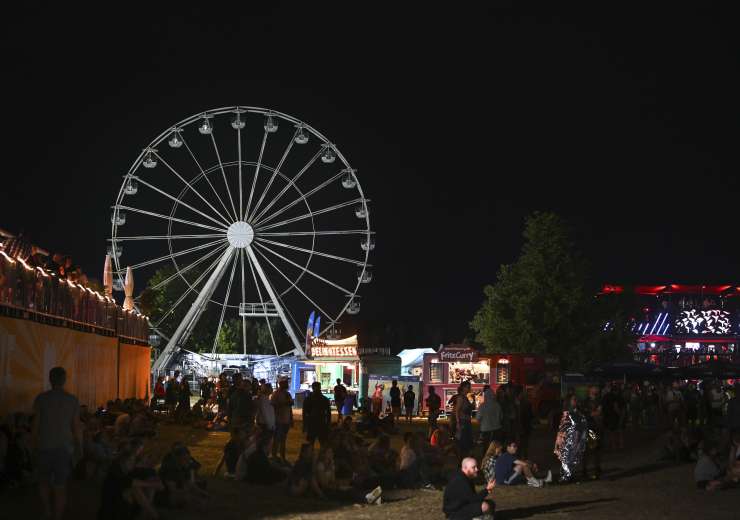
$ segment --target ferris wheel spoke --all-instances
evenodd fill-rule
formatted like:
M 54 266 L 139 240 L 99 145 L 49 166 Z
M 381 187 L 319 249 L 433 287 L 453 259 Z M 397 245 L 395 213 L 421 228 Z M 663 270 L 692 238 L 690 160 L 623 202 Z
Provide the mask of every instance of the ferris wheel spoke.
M 256 166 L 252 184 L 246 210 L 244 214 L 243 220 L 246 221 L 247 219 L 247 215 L 249 214 L 252 202 L 261 165 L 266 144 L 268 133 L 266 129 L 265 129 Z
M 262 209 L 259 214 L 252 215 L 253 220 L 259 220 L 283 195 L 291 186 L 295 186 L 295 184 L 312 165 L 321 154 L 322 150 L 320 149 L 288 183 L 281 190 L 266 207 Z M 254 212 L 256 214 L 256 207 Z
M 244 263 L 244 250 L 240 248 L 239 254 L 241 273 L 241 302 L 245 304 L 246 298 L 246 285 Z M 242 315 L 242 332 L 243 352 L 246 356 L 246 316 Z
M 182 136 L 182 140 L 185 147 L 188 150 L 189 154 L 195 163 L 202 175 L 221 204 L 225 211 L 226 215 L 229 215 L 229 211 L 221 197 L 213 184 L 204 171 L 202 167 L 189 146 L 186 139 Z
M 161 214 L 124 205 L 115 205 L 114 209 L 129 211 L 166 220 L 177 222 L 214 231 L 227 232 L 227 227 L 219 228 L 171 216 Z
M 298 133 L 298 128 L 290 140 L 278 164 L 274 170 L 266 186 L 256 204 L 253 210 L 252 216 L 257 212 L 265 197 L 269 191 L 285 160 L 289 154 L 295 141 L 295 138 Z
M 152 153 L 182 182 L 205 203 L 227 226 L 230 224 L 224 215 L 217 210 L 210 202 L 183 177 L 162 157 L 158 153 L 154 152 Z
M 187 297 L 190 293 L 195 291 L 195 287 L 202 281 L 204 280 L 207 275 L 215 269 L 222 257 L 217 257 L 208 267 L 192 284 L 188 284 L 188 288 L 168 310 L 164 313 L 162 317 L 154 326 L 154 328 L 159 328 L 164 321 L 171 316 L 174 311 Z
M 358 198 L 318 210 L 313 211 L 296 217 L 256 228 L 256 231 L 271 229 L 316 216 L 322 214 L 331 212 L 349 206 L 356 204 L 359 202 L 363 202 L 364 198 Z
M 235 254 L 233 259 L 231 272 L 230 277 L 227 288 L 225 299 L 221 311 L 219 322 L 214 340 L 212 349 L 212 353 L 215 353 L 224 319 L 225 313 L 227 308 L 236 267 L 237 263 L 237 255 Z
M 169 284 L 170 282 L 191 270 L 202 263 L 209 258 L 223 251 L 229 244 L 223 244 L 194 262 L 181 269 L 155 285 L 148 289 L 155 290 L 155 291 Z M 135 300 L 140 298 L 138 296 Z
M 237 212 L 235 207 L 233 198 L 230 190 L 225 172 L 218 147 L 213 132 L 210 135 L 222 174 L 223 179 L 224 183 L 231 205 L 233 212 L 233 216 L 235 221 L 239 220 L 239 216 Z
M 285 232 L 256 232 L 254 237 L 263 237 L 267 236 L 276 237 L 306 236 L 345 235 L 362 235 L 375 234 L 375 231 L 369 231 L 366 229 L 359 229 L 355 230 L 331 230 L 307 231 Z
M 173 201 L 177 204 L 185 207 L 207 219 L 216 224 L 220 226 L 224 224 L 224 223 L 199 210 L 179 199 L 160 189 L 144 180 L 139 177 L 132 176 L 132 178 L 137 180 L 141 184 L 146 186 L 157 192 Z
M 254 249 L 258 254 L 289 283 L 314 307 L 331 320 L 331 316 L 318 304 L 305 293 L 301 288 L 294 284 L 290 278 L 278 267 L 263 253 L 258 249 Z
M 140 236 L 118 236 L 114 239 L 107 239 L 107 241 L 135 241 L 158 240 L 183 239 L 195 239 L 214 238 L 223 237 L 225 233 L 219 233 L 215 234 L 197 234 L 175 235 L 162 235 Z
M 256 236 L 256 240 L 262 243 L 265 243 L 280 247 L 302 252 L 340 261 L 350 263 L 359 266 L 364 266 L 365 262 L 358 260 L 351 259 L 314 250 L 304 248 L 292 245 L 265 239 Z
M 323 182 L 321 184 L 305 193 L 300 197 L 271 214 L 255 223 L 256 226 L 266 223 L 275 218 L 300 202 L 305 201 L 310 196 L 328 186 L 342 176 L 344 172 L 339 172 L 339 173 Z M 265 209 L 269 210 L 273 206 L 269 206 Z
M 164 261 L 187 254 L 188 254 L 222 244 L 228 240 L 223 238 L 221 239 L 180 251 L 142 262 L 130 266 L 133 270 Z
M 239 216 L 243 215 L 243 199 L 242 176 L 242 156 L 241 133 L 241 127 L 237 127 L 237 132 L 238 159 L 238 177 L 239 185 L 238 183 L 239 195 Z
M 253 265 L 253 261 L 248 254 L 247 258 L 257 291 L 260 302 L 261 307 L 264 311 L 266 309 L 265 304 L 255 270 Z M 279 356 L 278 350 L 275 342 L 272 333 L 271 327 L 269 323 L 269 317 L 265 314 L 265 319 L 269 329 L 275 352 Z
M 309 274 L 344 293 L 347 295 L 351 296 L 355 293 L 335 283 L 303 266 L 291 260 L 262 244 L 257 242 L 252 242 L 256 245 L 293 266 Z

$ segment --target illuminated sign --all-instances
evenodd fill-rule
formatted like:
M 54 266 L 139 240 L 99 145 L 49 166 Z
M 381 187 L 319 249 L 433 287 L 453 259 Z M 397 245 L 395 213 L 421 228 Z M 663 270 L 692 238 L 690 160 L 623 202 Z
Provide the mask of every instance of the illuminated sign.
M 706 310 L 698 311 L 694 309 L 687 311 L 682 311 L 676 321 L 676 331 L 680 334 L 729 334 L 731 329 L 730 316 L 729 312 L 722 310 Z
M 311 346 L 311 355 L 314 357 L 357 357 L 357 348 L 350 346 Z
M 336 340 L 322 339 L 314 337 L 311 340 L 309 355 L 314 358 L 358 358 L 358 349 L 357 334 L 350 337 Z
M 450 362 L 463 361 L 472 362 L 478 360 L 478 352 L 470 347 L 460 346 L 443 346 L 438 353 L 440 362 Z

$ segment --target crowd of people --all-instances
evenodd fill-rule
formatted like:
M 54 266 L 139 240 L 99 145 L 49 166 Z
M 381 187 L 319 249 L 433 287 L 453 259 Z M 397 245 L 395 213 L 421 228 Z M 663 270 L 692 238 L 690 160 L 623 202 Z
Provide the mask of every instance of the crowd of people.
M 690 382 L 628 384 L 608 383 L 602 388 L 591 386 L 587 398 L 580 400 L 574 395 L 567 395 L 556 438 L 555 452 L 561 462 L 561 480 L 565 482 L 573 480 L 579 467 L 583 478 L 599 479 L 601 472 L 601 455 L 603 450 L 622 450 L 624 446 L 624 431 L 628 428 L 634 429 L 664 430 L 663 440 L 656 458 L 661 461 L 696 462 L 695 476 L 698 486 L 704 489 L 716 489 L 722 487 L 734 487 L 737 483 L 738 470 L 736 437 L 740 429 L 740 384 L 724 388 L 720 381 L 704 380 L 700 386 Z
M 200 466 L 183 443 L 176 442 L 156 461 L 146 448 L 162 420 L 230 432 L 213 476 L 264 486 L 281 486 L 287 496 L 351 503 L 382 503 L 384 490 L 397 488 L 434 489 L 444 487 L 443 509 L 448 518 L 463 519 L 494 514 L 494 487 L 524 485 L 538 489 L 553 481 L 553 475 L 528 457 L 527 449 L 534 418 L 524 390 L 511 385 L 484 389 L 482 401 L 475 411 L 469 381 L 460 384 L 447 422 L 438 421 L 443 402 L 432 387 L 426 397 L 428 429 L 407 428 L 397 404 L 402 390 L 391 392 L 391 413 L 377 413 L 372 398 L 362 401 L 358 415 L 351 413 L 332 415 L 331 404 L 317 381 L 303 403 L 302 432 L 304 440 L 296 461 L 286 459 L 286 439 L 294 425 L 293 400 L 285 379 L 272 383 L 247 379 L 238 374 L 200 381 L 198 401 L 191 408 L 191 384 L 179 374 L 157 380 L 151 402 L 138 400 L 112 401 L 92 412 L 63 390 L 66 374 L 60 366 L 50 371 L 51 390 L 37 397 L 32 417 L 19 413 L 8 418 L 0 429 L 0 486 L 12 488 L 38 482 L 47 518 L 60 518 L 65 506 L 65 485 L 70 476 L 101 481 L 100 518 L 158 517 L 161 508 L 207 508 L 210 497 Z M 602 449 L 622 449 L 621 430 L 626 427 L 650 428 L 648 406 L 634 407 L 633 393 L 658 394 L 656 420 L 667 429 L 669 456 L 694 461 L 697 485 L 708 490 L 737 486 L 740 475 L 740 410 L 735 392 L 719 399 L 716 385 L 705 383 L 696 398 L 694 385 L 659 385 L 654 388 L 626 388 L 616 384 L 590 388 L 586 399 L 567 396 L 557 430 L 554 451 L 560 462 L 559 483 L 600 476 Z M 332 391 L 337 412 L 344 410 L 342 384 L 339 380 Z M 394 449 L 393 436 L 404 439 L 400 449 Z M 479 429 L 474 435 L 472 416 L 476 415 Z

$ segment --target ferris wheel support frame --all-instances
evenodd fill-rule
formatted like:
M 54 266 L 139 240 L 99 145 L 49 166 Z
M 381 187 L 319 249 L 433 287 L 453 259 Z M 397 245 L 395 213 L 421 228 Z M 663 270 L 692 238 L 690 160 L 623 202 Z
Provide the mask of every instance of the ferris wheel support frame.
M 294 346 L 294 351 L 297 357 L 302 359 L 305 358 L 306 354 L 293 328 L 289 322 L 286 314 L 280 303 L 274 290 L 268 280 L 250 244 L 249 245 L 245 248 L 249 258 L 253 264 L 255 269 L 267 291 L 269 296 L 272 301 L 279 316 Z
M 178 348 L 187 340 L 221 279 L 236 248 L 230 245 L 222 255 L 217 266 L 198 295 L 193 303 L 153 365 L 152 369 L 154 373 L 158 375 L 163 368 L 166 367 Z

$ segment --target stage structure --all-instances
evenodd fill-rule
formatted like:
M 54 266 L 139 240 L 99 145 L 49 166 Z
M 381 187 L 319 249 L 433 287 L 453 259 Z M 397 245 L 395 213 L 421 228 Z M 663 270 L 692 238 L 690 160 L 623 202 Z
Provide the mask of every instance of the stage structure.
M 177 287 L 178 297 L 168 302 L 169 309 L 151 322 L 153 330 L 167 341 L 153 367 L 155 373 L 165 369 L 179 349 L 185 348 L 197 327 L 207 327 L 207 338 L 213 338 L 213 352 L 218 352 L 225 323 L 241 322 L 243 353 L 248 352 L 246 319 L 265 320 L 276 355 L 294 354 L 304 359 L 305 329 L 294 319 L 316 309 L 324 326 L 318 336 L 332 330 L 342 315 L 360 312 L 358 289 L 373 278 L 368 258 L 376 243 L 370 224 L 369 202 L 361 187 L 357 173 L 337 145 L 308 124 L 292 116 L 264 108 L 235 106 L 200 112 L 170 126 L 145 145 L 124 177 L 112 210 L 109 252 L 114 263 L 114 286 L 122 288 L 127 265 L 137 272 L 137 280 L 149 280 L 159 269 L 154 290 Z M 280 353 L 273 326 L 280 322 L 293 348 Z

